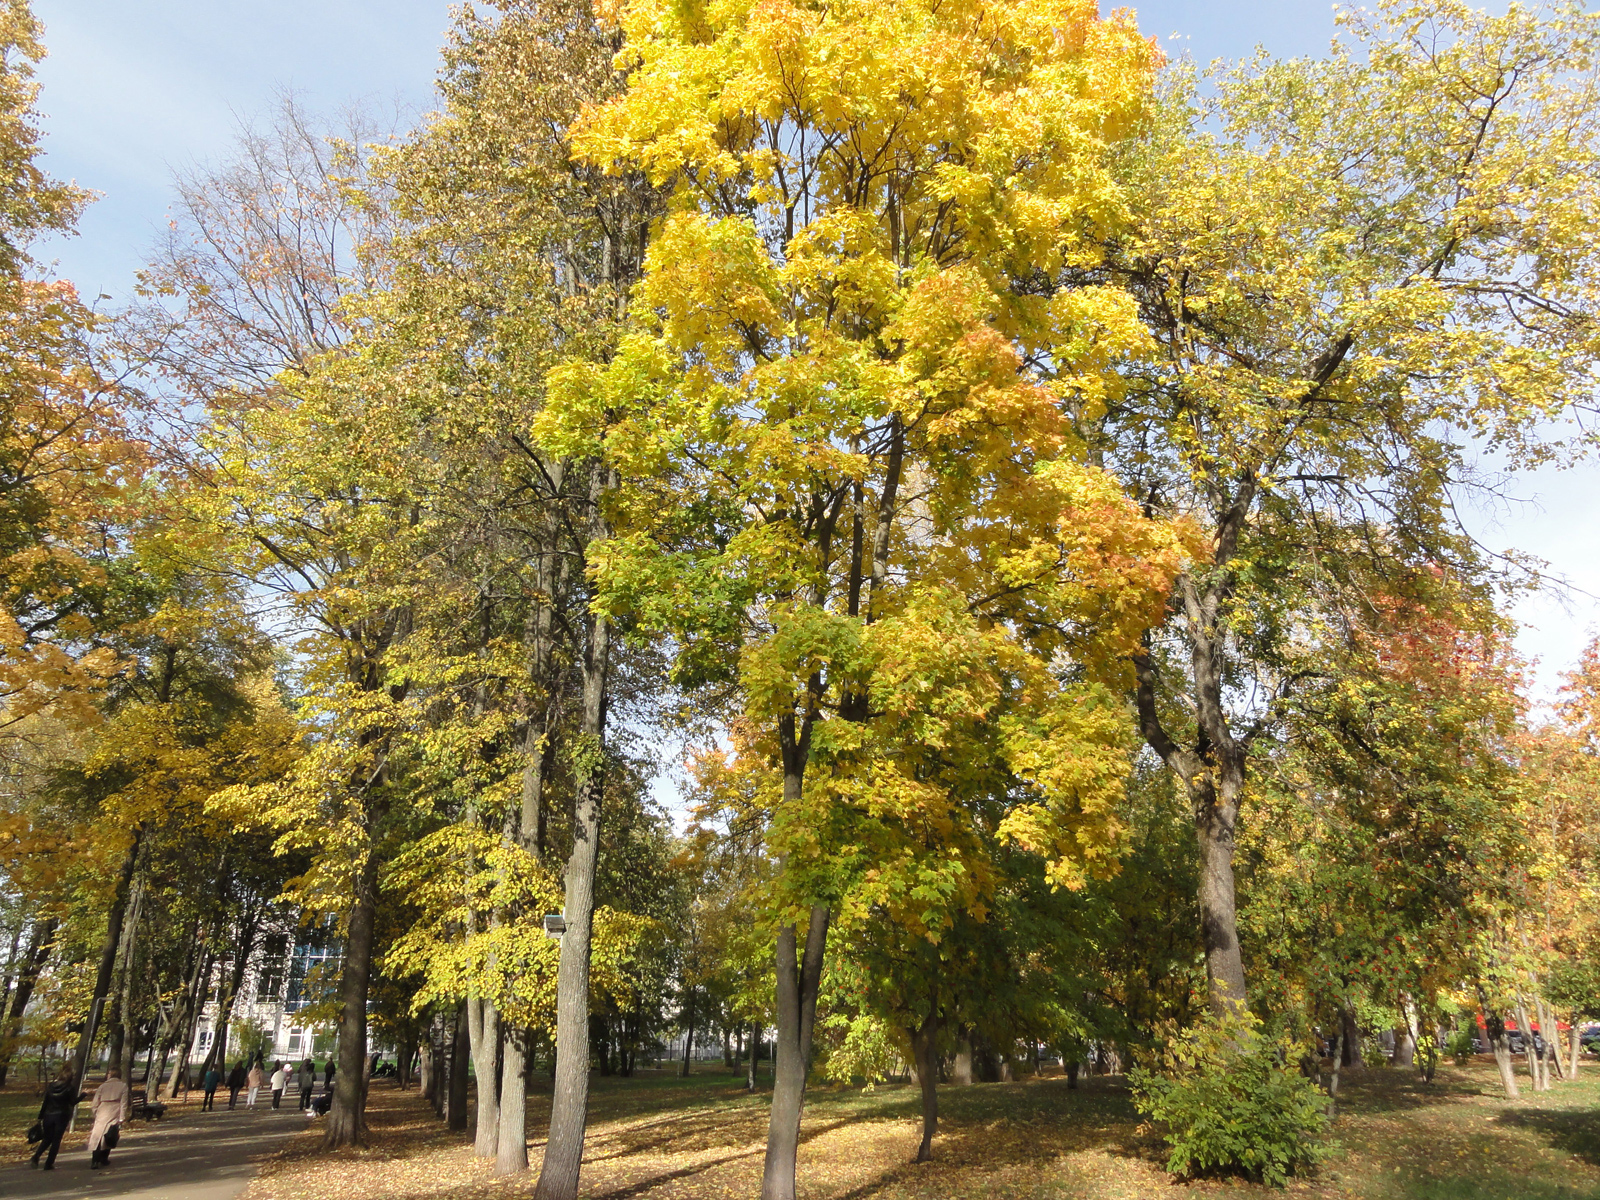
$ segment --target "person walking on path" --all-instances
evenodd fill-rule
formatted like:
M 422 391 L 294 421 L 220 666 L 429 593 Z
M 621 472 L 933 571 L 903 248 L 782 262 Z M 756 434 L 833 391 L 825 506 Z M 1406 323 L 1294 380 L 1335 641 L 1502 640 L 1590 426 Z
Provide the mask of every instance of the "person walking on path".
M 227 1085 L 230 1091 L 229 1109 L 235 1109 L 239 1092 L 244 1088 L 247 1078 L 244 1060 L 237 1062 L 229 1075 L 227 1081 Z
M 324 1086 L 325 1092 L 330 1095 L 333 1093 L 336 1068 L 335 1060 L 330 1056 L 325 1065 Z
M 297 1082 L 299 1090 L 299 1106 L 302 1111 L 310 1108 L 311 1096 L 315 1080 L 315 1067 L 312 1059 L 308 1058 L 304 1061 L 297 1074 Z
M 270 1078 L 270 1084 L 272 1096 L 271 1107 L 276 1111 L 280 1106 L 281 1097 L 286 1086 L 289 1073 L 283 1062 L 280 1060 L 275 1063 L 275 1069 Z
M 47 1155 L 43 1169 L 52 1170 L 62 1141 L 70 1123 L 73 1111 L 81 1098 L 72 1064 L 68 1061 L 62 1063 L 56 1077 L 47 1087 L 39 1113 L 42 1137 L 31 1159 L 32 1167 L 39 1168 L 41 1155 Z
M 91 1103 L 93 1122 L 87 1145 L 91 1153 L 91 1169 L 109 1166 L 110 1142 L 115 1140 L 121 1122 L 124 1103 L 128 1096 L 128 1088 L 121 1078 L 121 1070 L 111 1066 L 106 1080 L 94 1093 Z
M 263 1081 L 263 1074 L 260 1062 L 256 1061 L 252 1063 L 246 1077 L 246 1083 L 248 1087 L 247 1108 L 253 1109 Z
M 222 1080 L 222 1075 L 219 1067 L 214 1064 L 205 1071 L 202 1082 L 204 1095 L 201 1112 L 212 1111 L 214 1107 L 214 1095 Z

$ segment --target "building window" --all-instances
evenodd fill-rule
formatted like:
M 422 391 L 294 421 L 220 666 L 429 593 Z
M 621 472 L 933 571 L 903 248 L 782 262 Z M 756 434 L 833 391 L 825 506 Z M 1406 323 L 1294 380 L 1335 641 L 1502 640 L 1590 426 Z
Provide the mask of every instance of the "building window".
M 287 1054 L 292 1057 L 298 1056 L 301 1050 L 303 1029 L 293 1027 L 290 1031 L 287 1047 Z
M 289 958 L 284 1007 L 288 1012 L 295 1012 L 333 996 L 342 962 L 342 945 L 336 935 L 331 921 L 307 931 Z
M 286 977 L 287 938 L 282 935 L 272 935 L 265 940 L 260 968 L 258 973 L 257 998 L 263 1001 L 277 1001 L 283 997 Z

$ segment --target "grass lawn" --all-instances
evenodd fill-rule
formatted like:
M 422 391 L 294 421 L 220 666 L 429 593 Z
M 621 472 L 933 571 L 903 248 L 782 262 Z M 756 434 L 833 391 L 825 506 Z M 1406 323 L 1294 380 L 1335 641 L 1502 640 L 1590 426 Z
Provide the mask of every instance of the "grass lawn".
M 1087 1200 L 1273 1195 L 1268 1189 L 1231 1180 L 1174 1185 L 1162 1168 L 1164 1146 L 1134 1111 L 1120 1078 L 1091 1078 L 1074 1091 L 1060 1077 L 941 1090 L 941 1130 L 932 1164 L 910 1164 L 918 1136 L 916 1093 L 903 1085 L 873 1091 L 822 1089 L 809 1092 L 800 1163 L 800 1196 L 807 1200 Z M 1380 1068 L 1345 1077 L 1336 1136 L 1342 1148 L 1314 1178 L 1292 1181 L 1287 1195 L 1376 1200 L 1600 1200 L 1600 1069 L 1588 1064 L 1586 1078 L 1511 1102 L 1500 1099 L 1491 1061 L 1486 1059 L 1464 1068 L 1442 1067 L 1434 1085 L 1422 1085 L 1412 1073 Z M 683 1081 L 666 1075 L 594 1080 L 582 1193 L 597 1200 L 650 1196 L 668 1200 L 719 1200 L 758 1195 L 768 1097 L 748 1095 L 726 1072 L 708 1072 Z M 508 1198 L 531 1193 L 533 1176 L 497 1184 L 466 1138 L 446 1132 L 419 1095 L 379 1083 L 371 1096 L 372 1146 L 328 1157 L 317 1153 L 321 1122 L 277 1157 L 251 1185 L 245 1200 L 324 1200 L 329 1196 L 394 1200 Z M 537 1169 L 549 1103 L 547 1092 L 530 1097 L 531 1158 Z
M 31 1088 L 10 1086 L 0 1091 L 0 1145 L 12 1149 L 18 1146 L 26 1146 L 25 1134 L 36 1118 L 40 1107 L 41 1097 L 38 1091 Z

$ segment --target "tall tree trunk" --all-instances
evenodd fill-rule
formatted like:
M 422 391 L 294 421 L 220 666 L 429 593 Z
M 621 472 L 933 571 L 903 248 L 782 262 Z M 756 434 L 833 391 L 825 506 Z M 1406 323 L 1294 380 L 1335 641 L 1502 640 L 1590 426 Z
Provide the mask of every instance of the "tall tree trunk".
M 437 1113 L 438 1079 L 436 1064 L 436 1035 L 431 1022 L 419 1048 L 419 1089 L 424 1098 L 434 1105 Z
M 1410 1067 L 1417 1054 L 1417 1045 L 1410 1026 L 1410 1013 L 1405 1013 L 1406 1024 L 1393 1030 L 1394 1045 L 1390 1058 L 1390 1065 L 1400 1067 Z M 1409 1006 L 1409 1000 L 1404 1003 Z
M 1530 1076 L 1530 1086 L 1535 1092 L 1546 1090 L 1548 1085 L 1542 1076 L 1540 1056 L 1537 1051 L 1535 1039 L 1526 1002 L 1519 996 L 1514 1007 L 1519 1029 L 1522 1034 L 1524 1045 L 1524 1056 L 1527 1062 Z
M 506 1029 L 501 1066 L 499 1125 L 495 1175 L 511 1175 L 526 1170 L 528 1165 L 526 1126 L 527 1066 L 527 1037 L 521 1030 Z
M 495 1158 L 497 1154 L 500 1125 L 500 1053 L 501 1033 L 498 1013 L 491 999 L 469 998 L 466 1003 L 476 1085 L 475 1154 L 480 1157 Z
M 157 1063 L 154 1073 L 154 1091 L 150 1091 L 149 1074 L 147 1072 L 146 1093 L 152 1099 L 160 1099 L 163 1092 L 166 1063 L 172 1049 L 187 1032 L 198 978 L 207 959 L 206 948 L 200 940 L 201 921 L 197 917 L 189 934 L 190 946 L 181 989 L 163 1026 L 157 1053 L 151 1056 Z M 178 1069 L 174 1070 L 173 1088 L 168 1091 L 169 1095 L 176 1091 Z
M 226 993 L 219 997 L 215 1027 L 216 1031 L 202 1071 L 214 1064 L 221 1070 L 226 1071 L 227 1037 L 232 1009 L 236 1001 L 255 944 L 263 909 L 259 904 L 250 904 L 241 915 L 232 968 L 225 981 Z
M 1557 1081 L 1564 1081 L 1566 1077 L 1565 1066 L 1560 1053 L 1559 1023 L 1554 1011 L 1541 996 L 1536 996 L 1535 1001 L 1538 1012 L 1545 1065 L 1545 1074 L 1548 1084 L 1552 1070 Z
M 974 1057 L 972 1040 L 970 1032 L 964 1032 L 957 1040 L 950 1080 L 956 1086 L 970 1086 L 974 1083 L 973 1062 Z
M 25 1012 L 36 986 L 38 978 L 53 948 L 55 935 L 59 922 L 53 917 L 34 923 L 25 952 L 18 971 L 15 990 L 11 995 L 0 1041 L 0 1087 L 4 1086 L 20 1034 Z
M 565 929 L 560 952 L 557 991 L 556 1071 L 550 1128 L 534 1200 L 576 1200 L 585 1133 L 589 1075 L 588 1002 L 594 883 L 604 783 L 604 737 L 610 630 L 608 617 L 595 613 L 588 618 L 584 660 L 581 735 L 574 752 L 577 781 L 573 825 L 574 842 L 565 873 Z
M 1209 744 L 1209 755 L 1176 742 L 1167 732 L 1158 712 L 1156 671 L 1149 652 L 1135 656 L 1136 706 L 1142 735 L 1185 789 L 1195 824 L 1200 862 L 1198 897 L 1202 945 L 1206 958 L 1209 1005 L 1214 1016 L 1226 1016 L 1242 1011 L 1248 999 L 1237 926 L 1236 887 L 1233 864 L 1238 803 L 1244 784 L 1245 748 L 1232 737 L 1223 714 L 1220 651 L 1215 629 L 1205 624 L 1205 613 L 1219 601 L 1215 595 L 1196 596 L 1192 583 L 1185 581 L 1197 706 L 1202 741 Z
M 338 1065 L 333 1102 L 328 1117 L 323 1146 L 327 1149 L 366 1144 L 364 1113 L 366 1093 L 365 1064 L 367 1057 L 367 1007 L 375 933 L 377 855 L 369 846 L 358 871 L 349 921 L 340 987 L 340 1016 L 338 1028 Z
M 469 1086 L 469 1034 L 466 1007 L 464 1003 L 457 1011 L 451 1036 L 447 1126 L 454 1131 L 465 1131 L 468 1126 L 467 1114 Z
M 1341 1068 L 1343 1063 L 1345 1044 L 1342 1021 L 1341 1030 L 1335 1037 L 1331 1051 L 1331 1071 L 1328 1092 L 1327 1116 L 1332 1121 L 1337 1115 L 1337 1098 L 1339 1089 Z
M 1200 853 L 1199 905 L 1211 1008 L 1216 1015 L 1235 1015 L 1243 1012 L 1247 1003 L 1245 978 L 1238 932 L 1235 877 L 1233 865 L 1238 807 L 1237 797 L 1242 779 L 1232 779 L 1233 772 L 1223 769 L 1224 785 L 1217 796 L 1209 786 L 1198 789 L 1199 795 L 1191 794 Z
M 13 929 L 10 947 L 7 957 L 3 983 L 0 983 L 0 1014 L 9 1009 L 13 985 L 16 980 L 19 966 L 19 952 L 22 946 L 22 935 L 28 921 L 19 914 L 16 924 Z
M 508 813 L 506 835 L 513 836 L 522 849 L 542 862 L 545 851 L 546 829 L 545 786 L 554 765 L 562 699 L 561 685 L 551 669 L 553 653 L 554 606 L 565 593 L 570 559 L 552 551 L 555 522 L 551 521 L 545 530 L 546 542 L 536 555 L 536 587 L 542 597 L 524 634 L 529 654 L 529 676 L 534 686 L 543 690 L 542 711 L 529 713 L 524 735 L 520 809 L 513 820 Z M 503 1028 L 495 1175 L 502 1177 L 518 1174 L 528 1169 L 526 1121 L 526 1099 L 532 1047 L 529 1029 Z M 549 464 L 542 473 L 558 495 L 565 477 L 564 463 Z
M 924 1162 L 931 1160 L 931 1145 L 937 1130 L 938 1109 L 937 1100 L 937 1050 L 936 1046 L 938 1025 L 937 1012 L 931 1011 L 919 1027 L 911 1032 L 912 1051 L 921 1095 L 922 1135 L 915 1161 Z
M 1194 714 L 1193 738 L 1182 743 L 1164 726 L 1159 709 L 1157 669 L 1146 638 L 1144 651 L 1133 658 L 1136 684 L 1135 705 L 1141 735 L 1183 787 L 1195 821 L 1200 859 L 1198 898 L 1212 1014 L 1220 1017 L 1242 1013 L 1248 1000 L 1238 933 L 1234 869 L 1235 828 L 1246 780 L 1249 739 L 1234 736 L 1225 702 L 1228 676 L 1226 626 L 1236 580 L 1234 561 L 1242 533 L 1260 489 L 1255 470 L 1247 466 L 1230 480 L 1214 479 L 1217 524 L 1210 568 L 1203 576 L 1191 571 L 1179 576 L 1173 589 L 1174 615 L 1189 645 L 1189 677 L 1186 681 Z
M 762 1026 L 758 1023 L 752 1023 L 750 1027 L 750 1034 L 748 1046 L 747 1077 L 747 1090 L 752 1092 L 756 1090 L 758 1082 L 757 1067 L 760 1052 L 762 1037 Z
M 144 892 L 144 877 L 142 871 L 134 881 L 125 928 L 120 992 L 118 999 L 118 1017 L 116 1027 L 119 1039 L 115 1054 L 110 1058 L 121 1070 L 123 1080 L 130 1084 L 130 1090 L 125 1092 L 122 1107 L 122 1121 L 127 1121 L 131 1106 L 131 1087 L 133 1061 L 136 1053 L 137 1032 L 133 1018 L 132 1008 L 138 935 Z
M 1480 984 L 1477 990 L 1488 1036 L 1502 1084 L 1508 1098 L 1518 1098 L 1519 1092 L 1514 1071 L 1511 1052 L 1503 1021 L 1499 1014 L 1490 1008 L 1485 990 Z
M 1340 1010 L 1341 1028 L 1341 1065 L 1352 1071 L 1362 1071 L 1365 1066 L 1363 1040 L 1357 1016 L 1353 1007 L 1348 1004 L 1341 1004 Z
M 215 955 L 210 945 L 203 949 L 200 970 L 191 993 L 186 1024 L 177 1044 L 181 1049 L 181 1055 L 175 1067 L 172 1084 L 169 1095 L 176 1095 L 180 1082 L 185 1093 L 190 1090 L 192 1060 L 203 1001 L 215 966 Z
M 143 825 L 136 827 L 115 881 L 94 989 L 91 994 L 89 1017 L 79 1041 L 74 1061 L 75 1076 L 81 1083 L 86 1073 L 98 1024 L 111 988 L 130 889 L 143 839 Z
M 777 1026 L 774 1042 L 776 1062 L 761 1196 L 763 1200 L 795 1200 L 795 1176 L 805 1086 L 810 1064 L 813 1028 L 830 915 L 827 905 L 815 904 L 809 914 L 803 959 L 797 961 L 798 933 L 793 923 L 780 927 L 777 942 Z
M 695 1015 L 693 999 L 693 989 L 689 988 L 686 996 L 684 1017 L 685 1023 L 685 1036 L 682 1060 L 679 1075 L 682 1079 L 689 1077 L 695 1026 Z

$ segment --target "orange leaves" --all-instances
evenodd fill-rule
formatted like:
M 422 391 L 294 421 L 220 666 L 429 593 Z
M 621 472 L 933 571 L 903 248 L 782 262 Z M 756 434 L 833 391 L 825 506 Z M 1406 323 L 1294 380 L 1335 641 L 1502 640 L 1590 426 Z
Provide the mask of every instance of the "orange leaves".
M 673 212 L 658 225 L 633 310 L 637 331 L 607 365 L 581 369 L 584 397 L 617 397 L 602 445 L 620 465 L 669 471 L 681 506 L 719 514 L 701 547 L 684 550 L 684 529 L 663 519 L 660 490 L 621 511 L 603 581 L 639 616 L 662 611 L 641 597 L 641 580 L 738 598 L 738 739 L 733 753 L 702 763 L 701 787 L 716 808 L 758 815 L 768 852 L 785 863 L 773 907 L 787 911 L 828 896 L 848 923 L 875 910 L 928 937 L 988 908 L 1005 840 L 1049 860 L 1051 881 L 1072 886 L 1111 861 L 1129 736 L 1127 715 L 1078 674 L 1114 678 L 1143 629 L 1156 620 L 1186 552 L 1183 529 L 1146 518 L 1106 473 L 1084 463 L 1064 407 L 1087 413 L 1116 394 L 1115 369 L 1147 349 L 1132 302 L 1108 288 L 1045 302 L 1027 282 L 1082 257 L 1082 230 L 1114 223 L 1120 204 L 1104 141 L 1142 112 L 1156 56 L 1125 18 L 1105 22 L 1082 0 L 852 0 L 813 6 L 783 0 L 635 1 L 619 8 L 629 89 L 583 117 L 573 137 L 576 154 L 611 170 L 635 169 L 672 190 Z M 702 605 L 688 596 L 674 614 L 690 624 Z

